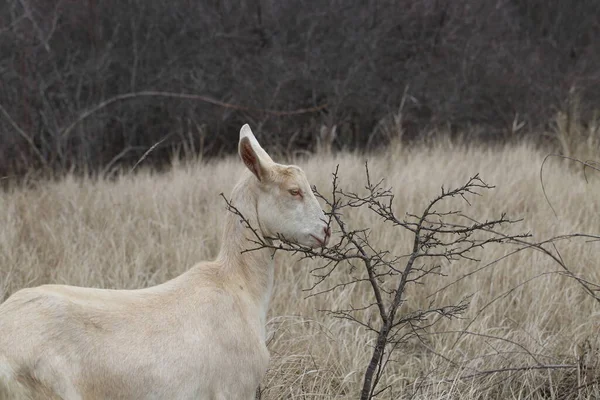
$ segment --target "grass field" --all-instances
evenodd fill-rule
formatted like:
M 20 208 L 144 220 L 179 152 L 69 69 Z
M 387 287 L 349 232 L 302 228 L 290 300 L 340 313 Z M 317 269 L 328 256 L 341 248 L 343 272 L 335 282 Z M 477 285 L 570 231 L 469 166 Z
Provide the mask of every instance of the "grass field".
M 229 193 L 243 167 L 237 157 L 206 163 L 182 163 L 159 175 L 142 169 L 111 180 L 69 177 L 56 182 L 43 182 L 26 189 L 11 189 L 0 194 L 0 294 L 3 299 L 20 288 L 49 282 L 108 288 L 137 288 L 158 284 L 181 273 L 197 262 L 217 255 L 226 206 L 218 193 Z M 383 382 L 392 386 L 380 398 L 461 399 L 600 399 L 600 305 L 571 278 L 561 275 L 559 266 L 538 251 L 526 250 L 471 275 L 433 296 L 436 302 L 450 304 L 467 294 L 474 294 L 464 319 L 442 320 L 421 342 L 415 341 L 398 350 L 395 362 L 389 365 Z M 539 177 L 545 153 L 527 145 L 500 147 L 465 147 L 440 144 L 432 147 L 392 148 L 374 155 L 341 154 L 296 161 L 307 173 L 309 181 L 325 193 L 330 186 L 331 173 L 339 163 L 341 186 L 359 190 L 363 182 L 363 163 L 368 157 L 372 176 L 381 177 L 395 189 L 397 214 L 418 213 L 444 187 L 459 185 L 477 173 L 496 188 L 462 206 L 465 212 L 481 221 L 504 213 L 524 220 L 512 229 L 530 232 L 536 241 L 574 232 L 600 234 L 600 180 L 585 181 L 582 172 L 557 159 L 551 159 L 544 170 L 546 192 L 558 214 L 556 218 L 543 195 Z M 374 338 L 356 325 L 319 311 L 358 302 L 370 295 L 366 287 L 349 288 L 309 298 L 306 290 L 314 281 L 309 272 L 319 261 L 306 261 L 287 254 L 278 254 L 275 287 L 268 324 L 271 366 L 262 385 L 262 399 L 357 399 Z M 459 262 L 445 267 L 446 276 L 427 280 L 426 285 L 411 287 L 403 311 L 426 304 L 430 293 L 513 250 L 510 246 L 491 246 L 478 252 L 479 262 Z M 592 282 L 600 282 L 600 243 L 569 240 L 556 244 L 570 270 Z M 363 209 L 345 216 L 350 223 L 371 226 L 373 241 L 399 254 L 407 253 L 410 237 L 404 232 L 389 230 Z M 348 270 L 340 267 L 330 279 L 332 284 L 343 279 Z

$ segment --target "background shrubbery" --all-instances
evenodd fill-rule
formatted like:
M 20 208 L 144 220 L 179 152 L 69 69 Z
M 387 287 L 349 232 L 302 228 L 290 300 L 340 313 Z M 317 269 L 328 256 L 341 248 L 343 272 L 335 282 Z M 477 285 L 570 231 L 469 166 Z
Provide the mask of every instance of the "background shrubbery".
M 174 152 L 206 156 L 232 151 L 240 124 L 248 121 L 284 151 L 315 148 L 320 134 L 336 125 L 334 146 L 350 148 L 381 145 L 401 131 L 407 140 L 441 127 L 445 132 L 468 132 L 489 140 L 549 131 L 548 123 L 567 110 L 575 97 L 578 102 L 578 118 L 586 124 L 600 104 L 600 3 L 596 0 L 561 1 L 557 0 L 423 0 L 371 1 L 179 0 L 5 0 L 0 3 L 0 176 L 28 171 L 33 167 L 97 169 L 132 163 L 159 141 L 150 158 L 157 163 L 167 160 Z M 317 112 L 286 116 L 219 106 L 196 100 L 157 96 L 137 96 L 102 107 L 68 131 L 64 131 L 86 111 L 116 95 L 147 90 L 204 95 L 235 105 L 261 109 L 292 110 L 328 104 Z

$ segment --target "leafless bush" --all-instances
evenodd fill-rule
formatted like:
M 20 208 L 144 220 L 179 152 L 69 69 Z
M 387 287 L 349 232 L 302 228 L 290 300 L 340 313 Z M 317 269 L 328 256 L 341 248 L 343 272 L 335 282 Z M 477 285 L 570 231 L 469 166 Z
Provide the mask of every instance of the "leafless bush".
M 379 388 L 380 379 L 388 363 L 394 361 L 395 353 L 412 340 L 418 339 L 442 318 L 458 318 L 469 306 L 469 296 L 465 297 L 455 304 L 436 304 L 432 302 L 424 308 L 407 307 L 406 294 L 409 286 L 423 284 L 426 279 L 435 276 L 444 276 L 443 265 L 474 259 L 474 250 L 494 244 L 518 243 L 529 235 L 498 232 L 517 222 L 505 216 L 479 222 L 457 210 L 442 211 L 451 198 L 461 198 L 469 205 L 468 198 L 493 188 L 476 175 L 469 179 L 464 185 L 452 190 L 443 189 L 419 214 L 408 214 L 403 218 L 399 218 L 394 211 L 393 196 L 391 189 L 385 187 L 383 179 L 375 182 L 370 178 L 368 166 L 365 166 L 366 184 L 364 194 L 348 192 L 340 188 L 337 169 L 334 174 L 331 196 L 325 196 L 314 189 L 317 196 L 329 206 L 329 222 L 338 238 L 327 248 L 320 251 L 293 244 L 283 237 L 263 238 L 258 232 L 232 204 L 227 202 L 229 210 L 237 214 L 253 233 L 255 248 L 246 250 L 251 251 L 262 248 L 270 248 L 299 254 L 304 258 L 317 258 L 325 261 L 324 265 L 312 271 L 317 280 L 311 290 L 317 290 L 317 295 L 347 287 L 368 283 L 372 290 L 372 296 L 366 303 L 328 311 L 332 316 L 353 321 L 377 338 L 370 362 L 365 371 L 361 399 L 370 399 L 391 388 L 387 386 Z M 366 208 L 395 228 L 409 231 L 413 238 L 410 252 L 406 254 L 392 254 L 389 250 L 379 247 L 369 239 L 370 231 L 368 227 L 355 228 L 348 226 L 342 213 L 357 208 Z M 349 267 L 351 272 L 347 281 L 327 287 L 328 278 L 336 268 Z M 378 310 L 374 315 L 365 312 L 372 309 Z M 273 240 L 279 240 L 281 244 L 273 244 Z
M 580 87 L 582 121 L 586 120 L 598 105 L 600 57 L 595 49 L 600 33 L 596 17 L 600 12 L 600 3 L 594 0 L 581 0 L 574 4 L 558 1 L 475 0 L 325 1 L 309 4 L 302 1 L 245 0 L 241 1 L 121 1 L 7 0 L 0 5 L 0 104 L 5 112 L 0 115 L 0 175 L 42 166 L 54 169 L 97 168 L 133 163 L 151 146 L 164 139 L 148 162 L 166 162 L 179 147 L 202 149 L 210 156 L 231 150 L 237 126 L 248 121 L 273 135 L 284 149 L 294 131 L 294 146 L 310 150 L 319 143 L 320 126 L 338 126 L 335 146 L 353 148 L 386 143 L 386 135 L 372 136 L 383 122 L 393 119 L 403 98 L 409 98 L 402 111 L 401 126 L 405 139 L 413 139 L 428 127 L 449 126 L 453 132 L 477 125 L 486 138 L 513 131 L 516 114 L 524 128 L 520 132 L 542 129 L 558 110 L 564 110 L 570 87 Z M 189 98 L 131 97 L 99 109 L 95 108 L 110 99 L 141 91 L 160 91 L 209 97 L 238 107 L 226 107 Z M 194 126 L 206 126 L 208 134 L 203 138 L 177 135 L 182 119 Z M 291 110 L 322 106 L 316 112 L 290 116 L 275 115 L 260 110 Z M 64 135 L 66 129 L 91 110 L 95 112 Z

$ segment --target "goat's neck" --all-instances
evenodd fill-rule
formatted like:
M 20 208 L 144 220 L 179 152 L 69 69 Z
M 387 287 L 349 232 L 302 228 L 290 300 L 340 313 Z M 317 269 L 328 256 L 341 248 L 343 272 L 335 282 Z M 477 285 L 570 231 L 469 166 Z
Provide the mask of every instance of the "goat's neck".
M 257 306 L 262 325 L 266 324 L 266 316 L 272 292 L 274 269 L 274 250 L 265 248 L 249 251 L 244 250 L 256 248 L 256 244 L 250 241 L 256 239 L 253 233 L 245 224 L 238 215 L 228 211 L 223 233 L 221 249 L 218 256 L 224 277 L 234 284 L 233 289 L 249 295 Z M 256 200 L 256 194 L 247 188 L 247 185 L 241 184 L 236 189 L 232 195 L 232 203 L 256 230 L 257 234 L 261 235 L 260 226 L 257 213 Z

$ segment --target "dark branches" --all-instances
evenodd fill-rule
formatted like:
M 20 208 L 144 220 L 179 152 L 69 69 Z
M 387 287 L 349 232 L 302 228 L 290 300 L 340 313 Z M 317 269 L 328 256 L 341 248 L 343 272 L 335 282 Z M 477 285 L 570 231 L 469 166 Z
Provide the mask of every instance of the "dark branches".
M 470 199 L 494 188 L 475 175 L 462 186 L 449 190 L 442 187 L 440 193 L 417 214 L 406 213 L 403 218 L 397 215 L 392 188 L 386 187 L 383 179 L 374 181 L 365 164 L 365 186 L 361 194 L 341 189 L 338 168 L 333 172 L 331 194 L 326 196 L 313 188 L 315 195 L 325 203 L 330 226 L 335 234 L 331 245 L 327 249 L 315 250 L 287 241 L 284 237 L 264 238 L 234 206 L 226 199 L 229 210 L 239 216 L 252 233 L 251 241 L 255 246 L 247 251 L 266 248 L 298 254 L 302 257 L 319 259 L 324 263 L 312 271 L 317 280 L 310 290 L 327 285 L 328 278 L 337 268 L 344 267 L 350 269 L 347 280 L 321 289 L 310 295 L 317 295 L 354 285 L 369 285 L 372 295 L 364 304 L 347 306 L 342 309 L 326 310 L 335 317 L 349 320 L 363 327 L 377 337 L 369 363 L 365 371 L 360 400 L 370 399 L 387 389 L 377 387 L 392 353 L 412 338 L 420 340 L 440 318 L 456 318 L 465 312 L 469 305 L 470 297 L 465 297 L 455 304 L 436 304 L 432 301 L 425 307 L 410 310 L 405 304 L 407 287 L 411 284 L 422 284 L 426 277 L 443 275 L 442 265 L 476 259 L 473 251 L 492 244 L 513 243 L 524 240 L 529 235 L 504 233 L 505 228 L 518 221 L 510 219 L 504 214 L 497 218 L 480 222 L 463 214 L 461 210 L 446 210 L 449 200 L 456 198 L 463 200 L 466 206 L 470 206 Z M 366 208 L 398 232 L 399 240 L 409 233 L 410 249 L 408 254 L 398 255 L 378 246 L 371 238 L 372 227 L 351 227 L 348 215 L 357 208 Z M 377 310 L 375 319 L 370 309 Z

